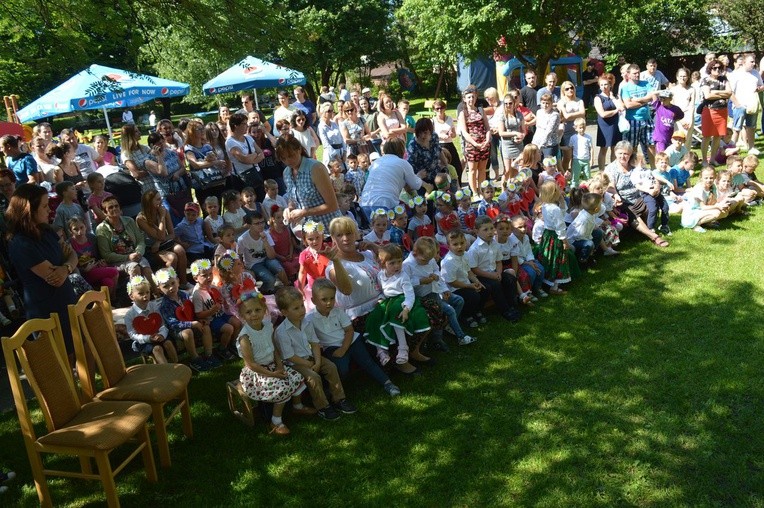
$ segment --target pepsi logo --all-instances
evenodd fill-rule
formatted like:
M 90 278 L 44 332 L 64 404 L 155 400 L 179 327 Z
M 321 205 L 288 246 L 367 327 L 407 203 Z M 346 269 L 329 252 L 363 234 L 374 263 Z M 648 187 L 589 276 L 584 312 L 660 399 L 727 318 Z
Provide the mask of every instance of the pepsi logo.
M 116 105 L 118 106 L 122 106 L 123 102 L 124 101 L 119 100 L 121 101 L 116 101 Z
M 286 80 L 283 78 L 279 78 L 278 82 L 279 84 L 283 84 Z
M 161 89 L 161 94 L 163 95 L 167 95 L 169 91 L 170 90 L 166 87 Z
M 210 93 L 214 93 L 216 90 L 216 88 L 212 87 L 214 88 L 210 88 L 209 91 Z
M 82 98 L 84 99 L 80 99 L 78 102 L 79 107 L 84 107 L 86 106 L 88 101 L 87 100 L 87 99 Z

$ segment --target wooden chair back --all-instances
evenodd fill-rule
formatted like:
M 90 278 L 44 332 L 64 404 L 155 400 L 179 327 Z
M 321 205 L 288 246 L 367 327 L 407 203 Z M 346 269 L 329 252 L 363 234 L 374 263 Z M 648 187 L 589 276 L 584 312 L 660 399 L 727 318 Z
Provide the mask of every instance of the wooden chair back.
M 117 339 L 112 317 L 112 311 L 109 299 L 108 288 L 104 287 L 99 291 L 89 291 L 82 295 L 77 303 L 69 308 L 70 319 L 77 361 L 77 368 L 81 385 L 87 397 L 94 398 L 99 391 L 95 385 L 95 377 L 90 366 L 94 363 L 95 369 L 100 375 L 105 389 L 115 386 L 126 375 L 126 366 Z
M 19 367 L 20 365 L 39 403 L 49 433 L 60 428 L 72 419 L 81 409 L 79 397 L 73 380 L 66 353 L 59 320 L 56 314 L 47 319 L 33 319 L 24 323 L 12 337 L 3 337 L 2 345 L 12 391 L 24 439 L 32 443 L 37 439 L 24 392 Z

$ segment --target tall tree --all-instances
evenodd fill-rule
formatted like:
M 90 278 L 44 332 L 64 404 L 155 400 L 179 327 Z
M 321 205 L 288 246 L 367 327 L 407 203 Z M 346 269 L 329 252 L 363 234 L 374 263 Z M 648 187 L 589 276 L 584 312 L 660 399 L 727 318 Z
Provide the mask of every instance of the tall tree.
M 737 34 L 739 39 L 753 47 L 757 54 L 761 54 L 764 49 L 764 11 L 760 2 L 752 0 L 719 0 L 714 6 L 713 13 L 730 26 Z
M 496 49 L 499 38 L 504 36 L 504 50 L 529 64 L 525 57 L 536 58 L 536 67 L 543 70 L 550 58 L 566 54 L 578 40 L 591 40 L 598 32 L 601 25 L 616 19 L 623 6 L 621 0 L 593 0 L 586 2 L 565 2 L 545 0 L 521 0 L 510 3 L 498 0 L 490 0 L 478 4 L 464 0 L 405 0 L 397 13 L 398 19 L 411 27 L 410 31 L 414 36 L 411 42 L 420 53 L 426 51 L 438 55 L 454 56 L 460 54 L 472 58 L 492 53 Z

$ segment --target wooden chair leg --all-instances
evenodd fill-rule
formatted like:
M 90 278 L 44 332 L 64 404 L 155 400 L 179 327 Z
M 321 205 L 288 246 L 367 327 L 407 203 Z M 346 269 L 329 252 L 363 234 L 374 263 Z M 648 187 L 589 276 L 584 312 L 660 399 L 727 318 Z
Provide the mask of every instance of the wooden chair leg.
M 184 435 L 188 438 L 193 438 L 193 429 L 190 410 L 190 406 L 187 388 L 184 392 L 182 400 L 183 406 L 181 409 L 182 424 Z
M 143 429 L 140 435 L 141 440 L 145 445 L 142 451 L 142 458 L 148 482 L 155 483 L 158 481 L 158 477 L 152 449 L 150 436 L 149 434 L 148 425 L 144 425 Z
M 171 462 L 166 425 L 164 418 L 164 404 L 152 404 L 153 422 L 154 429 L 157 439 L 157 446 L 160 459 L 160 464 L 163 468 L 167 468 L 171 466 Z
M 28 455 L 33 476 L 41 507 L 46 508 L 52 508 L 53 505 L 48 486 L 46 477 L 44 473 L 44 466 L 40 454 L 32 450 L 28 450 Z
M 90 457 L 82 456 L 79 457 L 81 469 L 84 474 L 92 474 L 93 470 L 92 469 L 92 463 Z
M 100 451 L 96 453 L 95 458 L 107 502 L 108 508 L 119 508 L 120 504 L 114 479 L 114 475 L 107 452 Z

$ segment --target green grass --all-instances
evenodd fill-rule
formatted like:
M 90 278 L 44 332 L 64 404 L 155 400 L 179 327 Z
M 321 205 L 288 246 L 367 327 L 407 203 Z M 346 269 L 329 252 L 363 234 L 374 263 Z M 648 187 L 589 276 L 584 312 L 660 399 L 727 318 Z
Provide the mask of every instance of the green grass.
M 345 388 L 360 411 L 335 422 L 285 416 L 293 435 L 286 438 L 269 437 L 262 423 L 253 429 L 241 425 L 226 409 L 225 382 L 238 377 L 238 363 L 195 377 L 190 386 L 195 438 L 183 439 L 177 420 L 171 427 L 173 468 L 159 471 L 160 483 L 148 485 L 139 466 L 131 466 L 117 480 L 123 506 L 156 506 L 167 503 L 180 506 L 338 506 L 424 505 L 429 506 L 610 506 L 615 505 L 764 506 L 764 354 L 764 332 L 759 322 L 764 298 L 764 275 L 756 262 L 764 232 L 763 213 L 757 209 L 751 217 L 727 221 L 721 229 L 703 235 L 679 229 L 677 216 L 671 219 L 676 231 L 667 250 L 629 234 L 619 258 L 602 258 L 598 266 L 572 285 L 567 296 L 549 299 L 528 312 L 517 326 L 493 318 L 479 331 L 477 344 L 438 356 L 438 364 L 412 380 L 395 377 L 405 395 L 390 399 L 366 377 L 354 376 Z M 4 505 L 36 506 L 37 501 L 15 413 L 0 415 L 0 466 L 15 468 L 19 477 L 1 500 Z M 55 506 L 90 506 L 103 504 L 98 483 L 56 479 L 50 483 Z

